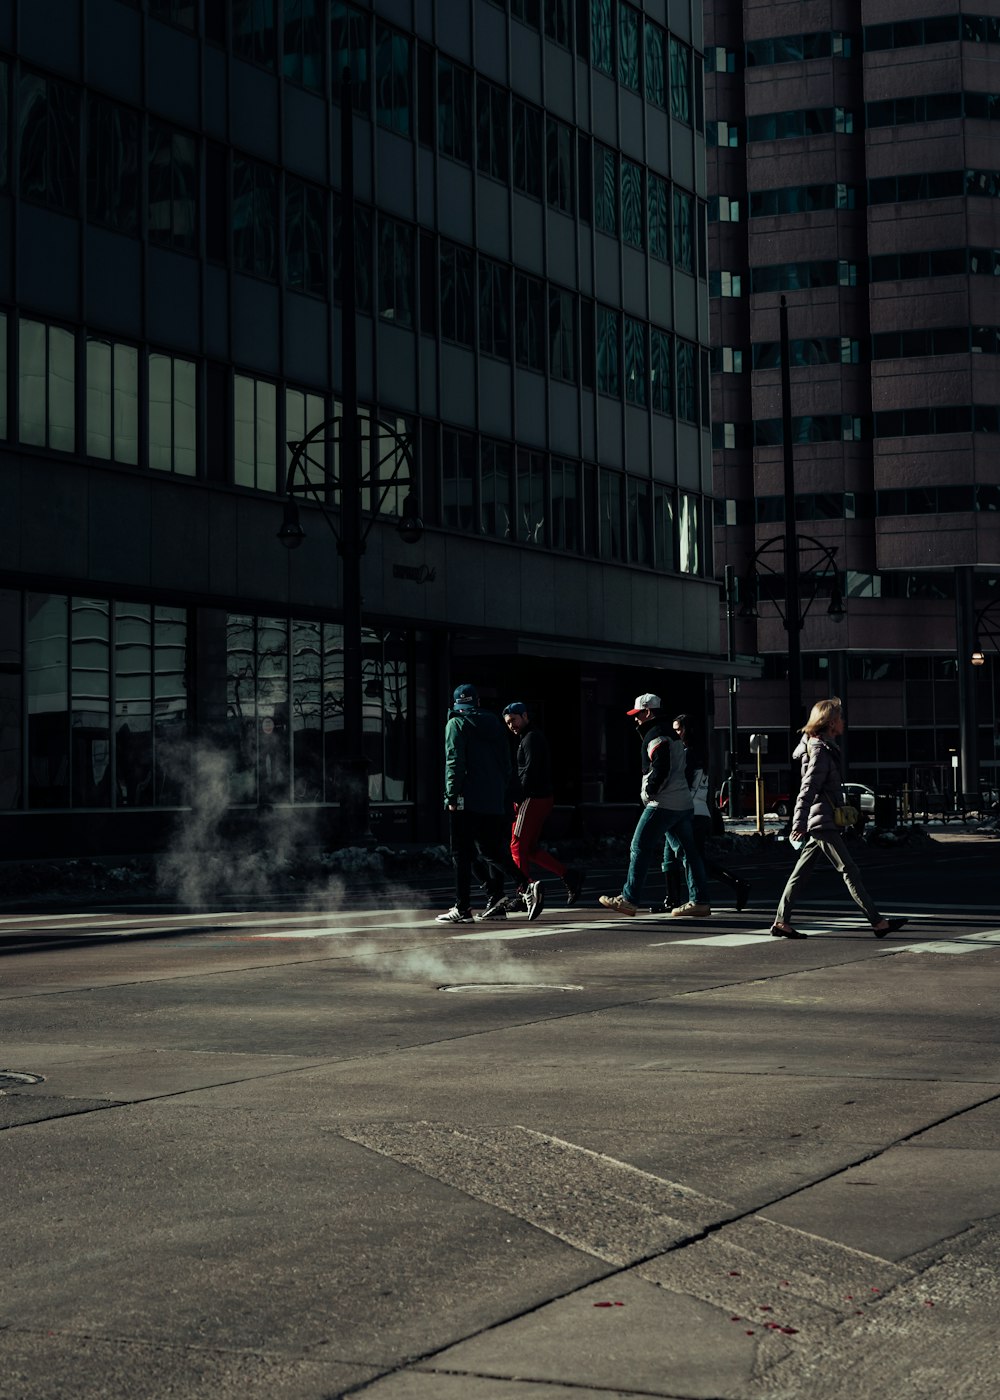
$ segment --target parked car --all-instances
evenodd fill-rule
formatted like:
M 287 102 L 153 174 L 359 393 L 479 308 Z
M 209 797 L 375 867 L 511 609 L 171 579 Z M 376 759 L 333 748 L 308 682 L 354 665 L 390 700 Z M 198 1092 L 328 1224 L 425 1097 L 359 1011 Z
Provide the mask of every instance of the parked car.
M 781 817 L 787 817 L 791 810 L 790 794 L 765 790 L 764 797 L 764 813 L 773 813 Z M 741 806 L 744 817 L 753 815 L 755 808 L 755 786 L 753 782 L 744 780 L 741 785 Z M 725 814 L 729 811 L 728 789 L 724 784 L 718 794 L 718 803 L 721 811 Z
M 843 784 L 843 788 L 847 802 L 856 807 L 862 812 L 873 813 L 875 808 L 875 792 L 865 784 L 847 782 Z

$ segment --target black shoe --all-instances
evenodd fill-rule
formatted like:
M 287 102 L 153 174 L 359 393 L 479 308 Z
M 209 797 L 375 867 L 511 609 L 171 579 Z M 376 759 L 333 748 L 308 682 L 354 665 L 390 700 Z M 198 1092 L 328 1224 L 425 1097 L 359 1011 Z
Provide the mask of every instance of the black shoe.
M 584 873 L 576 869 L 567 869 L 564 879 L 567 891 L 566 905 L 571 908 L 578 902 L 585 880 Z
M 891 932 L 895 932 L 902 928 L 908 921 L 906 917 L 898 917 L 887 919 L 887 927 L 881 930 L 877 929 L 873 929 L 874 936 L 880 939 L 884 938 Z
M 790 939 L 804 939 L 809 936 L 796 930 L 789 925 L 783 927 L 776 923 L 771 927 L 770 932 L 772 936 Z
M 750 886 L 749 882 L 743 880 L 739 880 L 736 885 L 736 912 L 742 912 L 747 904 L 750 893 Z
M 544 896 L 540 881 L 535 881 L 528 886 L 524 896 L 528 911 L 528 921 L 535 921 L 540 915 L 544 906 Z
M 486 906 L 482 913 L 479 917 L 483 919 L 489 919 L 501 917 L 506 917 L 508 904 L 501 891 L 500 895 L 495 895 L 489 898 Z

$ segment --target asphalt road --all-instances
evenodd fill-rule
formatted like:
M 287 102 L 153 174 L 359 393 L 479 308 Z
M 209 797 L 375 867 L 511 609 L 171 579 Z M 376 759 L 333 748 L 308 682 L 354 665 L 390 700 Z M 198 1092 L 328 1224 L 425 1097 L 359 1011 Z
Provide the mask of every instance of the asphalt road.
M 445 927 L 432 920 L 448 891 L 387 890 L 369 902 L 331 884 L 307 901 L 242 904 L 237 891 L 216 909 L 31 910 L 0 918 L 0 1069 L 38 1082 L 0 1081 L 5 1200 L 0 1291 L 0 1396 L 5 1400 L 230 1400 L 319 1400 L 353 1393 L 379 1400 L 547 1400 L 557 1397 L 714 1397 L 718 1400 L 987 1397 L 996 1394 L 1000 1119 L 1000 913 L 996 843 L 945 832 L 928 848 L 865 853 L 865 879 L 884 912 L 910 917 L 900 934 L 875 941 L 832 876 L 818 877 L 795 920 L 811 937 L 791 944 L 767 933 L 786 865 L 782 856 L 753 871 L 754 901 L 742 915 L 722 901 L 708 921 L 608 917 L 593 901 L 621 872 L 594 873 L 578 909 L 552 902 L 540 920 Z

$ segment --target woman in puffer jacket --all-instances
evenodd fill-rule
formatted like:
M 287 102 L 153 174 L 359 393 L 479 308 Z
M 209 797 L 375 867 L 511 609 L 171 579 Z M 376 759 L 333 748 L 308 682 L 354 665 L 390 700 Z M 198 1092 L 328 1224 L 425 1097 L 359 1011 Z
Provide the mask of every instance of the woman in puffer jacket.
M 858 868 L 846 847 L 834 816 L 834 809 L 844 801 L 841 782 L 841 759 L 836 740 L 844 731 L 843 705 L 837 696 L 814 704 L 792 758 L 801 760 L 802 777 L 791 826 L 791 840 L 805 842 L 783 892 L 771 931 L 772 936 L 793 939 L 808 937 L 789 924 L 793 904 L 820 854 L 824 855 L 841 875 L 852 898 L 868 918 L 875 936 L 880 939 L 904 926 L 906 918 L 885 919 L 875 907 L 862 882 Z

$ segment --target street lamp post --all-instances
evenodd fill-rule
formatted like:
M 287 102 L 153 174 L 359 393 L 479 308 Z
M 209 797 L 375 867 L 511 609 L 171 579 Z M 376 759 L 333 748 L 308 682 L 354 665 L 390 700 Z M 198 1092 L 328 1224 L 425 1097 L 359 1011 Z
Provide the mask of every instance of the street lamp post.
M 298 548 L 304 538 L 296 498 L 300 495 L 313 499 L 335 537 L 342 565 L 343 683 L 344 754 L 340 758 L 339 793 L 342 837 L 347 843 L 371 842 L 367 759 L 363 752 L 364 716 L 361 563 L 371 528 L 393 486 L 410 487 L 397 530 L 406 543 L 416 543 L 422 532 L 414 495 L 415 475 L 410 440 L 391 425 L 370 415 L 369 470 L 361 473 L 361 447 L 365 435 L 359 420 L 357 357 L 353 94 L 351 70 L 344 68 L 341 101 L 341 376 L 343 399 L 343 416 L 325 421 L 300 440 L 288 443 L 292 456 L 287 473 L 283 523 L 277 536 L 288 549 Z M 309 447 L 320 441 L 338 444 L 339 477 L 327 471 L 326 452 L 320 462 L 309 458 Z M 362 489 L 366 484 L 382 491 L 365 529 L 362 523 Z M 312 480 L 305 463 L 316 467 L 323 483 L 322 493 Z M 392 445 L 386 457 L 379 458 L 380 441 L 387 436 Z M 396 459 L 386 481 L 381 470 L 389 455 Z M 339 505 L 339 530 L 330 513 Z
M 741 818 L 742 812 L 738 759 L 738 734 L 737 711 L 738 679 L 734 673 L 728 677 L 729 695 L 729 756 L 728 765 L 729 799 L 728 806 L 729 816 L 734 819 Z M 737 582 L 734 567 L 726 564 L 724 571 L 724 584 L 727 615 L 727 658 L 731 668 L 735 657 L 735 611 L 738 598 Z

